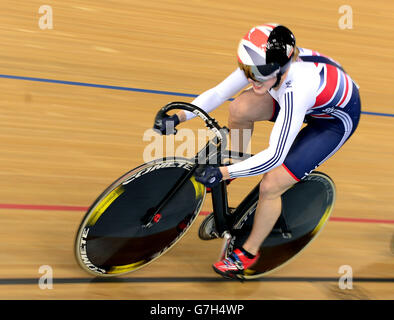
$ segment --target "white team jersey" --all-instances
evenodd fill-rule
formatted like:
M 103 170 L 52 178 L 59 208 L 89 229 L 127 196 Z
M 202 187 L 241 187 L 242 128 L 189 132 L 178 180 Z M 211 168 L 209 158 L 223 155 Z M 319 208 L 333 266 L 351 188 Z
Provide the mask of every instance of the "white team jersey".
M 280 87 L 269 91 L 270 95 L 280 104 L 280 110 L 270 136 L 268 148 L 241 162 L 228 166 L 228 170 L 231 178 L 258 175 L 265 173 L 282 164 L 289 150 L 302 126 L 305 116 L 309 115 L 313 117 L 331 119 L 345 117 L 345 112 L 341 110 L 351 98 L 353 82 L 349 75 L 333 65 L 322 63 L 305 62 L 300 59 L 304 56 L 321 56 L 318 52 L 306 49 L 300 48 L 299 59 L 291 64 L 287 77 Z M 249 84 L 248 80 L 243 71 L 237 68 L 231 75 L 215 87 L 199 95 L 192 103 L 209 112 L 221 105 Z M 187 112 L 187 119 L 193 118 L 194 114 Z

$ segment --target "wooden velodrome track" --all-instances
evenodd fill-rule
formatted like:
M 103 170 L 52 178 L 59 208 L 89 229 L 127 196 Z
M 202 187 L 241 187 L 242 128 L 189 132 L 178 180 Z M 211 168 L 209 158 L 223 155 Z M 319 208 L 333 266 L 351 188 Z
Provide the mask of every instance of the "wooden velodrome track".
M 347 0 L 353 11 L 353 29 L 343 30 L 338 27 L 340 1 L 224 1 L 204 1 L 156 0 L 145 2 L 130 0 L 98 1 L 87 0 L 19 1 L 3 0 L 0 24 L 0 137 L 0 299 L 394 299 L 394 203 L 393 94 L 394 2 Z M 239 40 L 252 25 L 273 21 L 285 24 L 294 31 L 299 46 L 315 49 L 340 61 L 360 86 L 364 112 L 357 132 L 337 154 L 320 168 L 335 180 L 338 193 L 337 203 L 330 220 L 321 234 L 305 251 L 285 267 L 261 280 L 241 284 L 219 278 L 210 267 L 218 257 L 221 241 L 217 240 L 206 243 L 198 239 L 197 230 L 201 217 L 182 241 L 161 259 L 136 273 L 106 282 L 96 282 L 79 268 L 73 256 L 74 236 L 85 210 L 107 185 L 120 175 L 143 162 L 142 153 L 149 142 L 143 140 L 143 135 L 152 125 L 154 116 L 160 107 L 171 101 L 192 101 L 192 97 L 212 87 L 236 68 L 236 48 Z M 258 178 L 244 178 L 230 185 L 231 203 L 237 203 Z M 267 145 L 271 125 L 262 123 L 257 125 L 252 144 L 252 153 L 262 149 Z M 39 29 L 39 8 L 43 5 L 51 5 L 53 10 L 53 30 Z M 44 290 L 39 288 L 39 267 L 47 264 L 53 269 L 53 288 Z M 350 265 L 353 271 L 353 289 L 341 290 L 338 284 L 341 265 Z M 222 124 L 227 124 L 227 103 L 212 113 Z M 199 129 L 202 122 L 193 119 L 181 128 Z M 212 205 L 208 197 L 203 210 L 208 211 Z

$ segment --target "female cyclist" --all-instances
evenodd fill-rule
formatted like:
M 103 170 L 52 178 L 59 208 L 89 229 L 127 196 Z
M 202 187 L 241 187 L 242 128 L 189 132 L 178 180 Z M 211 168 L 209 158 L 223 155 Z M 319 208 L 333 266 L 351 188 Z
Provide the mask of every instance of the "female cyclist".
M 260 184 L 260 193 L 252 230 L 250 235 L 241 248 L 236 248 L 229 257 L 212 265 L 214 270 L 223 276 L 232 278 L 238 273 L 252 266 L 258 259 L 260 246 L 275 224 L 281 212 L 281 195 L 294 184 L 302 179 L 337 152 L 353 133 L 358 125 L 361 105 L 358 88 L 351 78 L 337 62 L 315 51 L 297 47 L 294 35 L 287 27 L 275 24 L 266 24 L 252 28 L 241 40 L 238 49 L 238 68 L 217 86 L 199 95 L 192 103 L 209 112 L 218 107 L 250 83 L 252 87 L 242 92 L 235 100 L 230 102 L 228 128 L 240 130 L 239 141 L 231 141 L 232 147 L 239 146 L 239 151 L 244 152 L 247 146 L 243 145 L 243 130 L 253 130 L 255 121 L 267 120 L 275 122 L 270 136 L 268 148 L 245 160 L 228 166 L 216 167 L 209 166 L 195 179 L 210 188 L 223 180 L 264 174 Z M 171 122 L 174 126 L 193 117 L 192 113 L 181 111 L 163 121 L 164 128 L 167 122 Z

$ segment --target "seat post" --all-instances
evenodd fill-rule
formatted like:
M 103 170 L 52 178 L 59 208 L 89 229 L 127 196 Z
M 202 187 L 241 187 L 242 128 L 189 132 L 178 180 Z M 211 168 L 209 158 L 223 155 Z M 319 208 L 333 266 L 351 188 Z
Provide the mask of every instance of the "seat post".
M 227 187 L 225 181 L 222 181 L 220 184 L 212 188 L 211 194 L 212 198 L 212 203 L 214 215 L 215 225 L 217 231 L 220 237 L 223 237 L 224 233 L 229 230 L 229 227 L 226 216 L 227 216 L 228 208 Z

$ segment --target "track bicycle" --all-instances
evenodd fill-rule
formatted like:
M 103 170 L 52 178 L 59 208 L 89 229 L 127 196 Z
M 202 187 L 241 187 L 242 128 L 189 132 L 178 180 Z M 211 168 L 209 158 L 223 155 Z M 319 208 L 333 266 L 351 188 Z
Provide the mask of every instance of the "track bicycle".
M 96 277 L 106 277 L 117 276 L 136 271 L 148 265 L 170 250 L 184 236 L 198 216 L 205 200 L 207 192 L 205 186 L 195 180 L 195 171 L 207 164 L 223 165 L 226 159 L 240 160 L 252 155 L 238 155 L 226 149 L 228 128 L 219 126 L 217 121 L 200 108 L 189 103 L 181 102 L 172 102 L 160 109 L 155 118 L 154 128 L 159 128 L 162 120 L 170 111 L 178 109 L 192 112 L 203 120 L 206 126 L 215 136 L 191 159 L 178 157 L 157 159 L 143 164 L 121 176 L 105 189 L 87 211 L 81 222 L 76 235 L 74 249 L 76 260 L 83 270 Z M 335 184 L 329 176 L 321 172 L 315 171 L 297 183 L 282 195 L 282 212 L 273 229 L 261 246 L 259 259 L 253 266 L 237 276 L 240 280 L 253 279 L 267 275 L 290 261 L 314 240 L 328 220 L 335 202 Z M 223 181 L 210 191 L 216 232 L 223 241 L 221 257 L 226 257 L 237 247 L 242 245 L 251 231 L 259 194 L 259 183 L 252 189 L 236 208 L 228 208 L 227 182 Z

